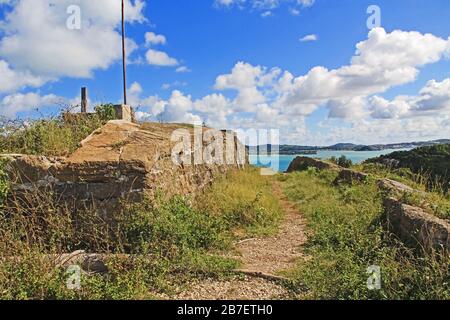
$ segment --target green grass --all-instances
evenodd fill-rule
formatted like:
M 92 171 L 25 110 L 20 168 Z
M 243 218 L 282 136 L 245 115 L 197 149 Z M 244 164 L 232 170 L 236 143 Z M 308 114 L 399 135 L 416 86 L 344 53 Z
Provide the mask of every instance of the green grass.
M 283 176 L 285 192 L 290 199 L 295 202 L 308 221 L 310 236 L 306 248 L 307 259 L 298 263 L 297 267 L 288 273 L 296 288 L 308 288 L 298 297 L 309 299 L 450 299 L 450 275 L 448 258 L 437 255 L 428 255 L 405 247 L 383 228 L 384 218 L 381 195 L 372 179 L 364 184 L 350 186 L 346 185 L 336 186 L 332 185 L 337 173 L 325 171 L 319 173 L 314 170 L 300 173 L 295 173 Z M 382 275 L 382 289 L 372 291 L 367 288 L 367 268 L 373 265 L 380 266 Z
M 388 159 L 392 159 L 398 162 L 397 166 L 401 168 L 407 168 L 416 174 L 426 178 L 426 185 L 428 190 L 432 190 L 438 188 L 442 190 L 443 192 L 448 193 L 450 186 L 450 144 L 439 144 L 441 145 L 436 145 L 417 148 L 409 151 L 400 151 L 385 155 L 378 158 L 370 159 L 366 162 L 377 163 L 381 163 Z
M 388 168 L 379 164 L 368 163 L 356 166 L 353 168 L 363 172 L 369 173 L 373 179 L 380 179 L 387 178 L 404 184 L 420 191 L 419 193 L 416 192 L 405 194 L 402 199 L 405 203 L 423 208 L 429 213 L 443 219 L 450 219 L 450 194 L 445 192 L 441 184 L 435 184 L 433 188 L 429 189 L 429 184 L 430 176 L 413 173 L 410 169 L 404 168 L 400 168 L 396 169 Z
M 231 248 L 234 240 L 256 234 L 266 234 L 274 231 L 281 215 L 278 200 L 271 194 L 270 179 L 259 175 L 259 170 L 248 168 L 247 170 L 232 172 L 225 178 L 217 180 L 213 185 L 195 198 L 176 197 L 169 199 L 160 196 L 154 201 L 147 200 L 139 204 L 126 205 L 123 211 L 106 219 L 101 212 L 90 211 L 74 213 L 60 205 L 50 201 L 47 194 L 39 194 L 41 206 L 34 208 L 22 208 L 18 203 L 12 216 L 10 210 L 0 210 L 0 298 L 5 299 L 152 299 L 163 293 L 170 296 L 176 288 L 185 286 L 191 278 L 214 277 L 227 277 L 239 264 L 235 261 L 221 256 Z M 50 253 L 56 254 L 72 252 L 81 249 L 87 252 L 133 254 L 133 260 L 114 259 L 108 262 L 110 270 L 109 275 L 82 276 L 82 290 L 76 291 L 66 289 L 67 276 L 64 269 L 52 267 L 43 257 Z

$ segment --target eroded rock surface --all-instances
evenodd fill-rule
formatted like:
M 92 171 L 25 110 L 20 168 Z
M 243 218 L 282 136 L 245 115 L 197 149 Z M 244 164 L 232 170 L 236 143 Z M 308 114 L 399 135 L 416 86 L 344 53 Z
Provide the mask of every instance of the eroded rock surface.
M 177 157 L 185 157 L 198 153 L 205 158 L 208 143 L 201 139 L 202 135 L 211 130 L 206 128 L 195 128 L 185 125 L 147 123 L 140 125 L 118 120 L 111 121 L 93 133 L 81 143 L 81 147 L 67 158 L 52 158 L 18 155 L 8 155 L 9 163 L 8 168 L 15 184 L 13 190 L 19 192 L 50 185 L 60 199 L 69 199 L 78 205 L 93 204 L 105 209 L 113 209 L 121 200 L 140 201 L 145 196 L 153 197 L 158 190 L 165 195 L 190 194 L 200 190 L 211 183 L 217 176 L 247 164 L 248 160 L 244 150 L 244 157 L 237 152 L 245 149 L 235 136 L 217 130 L 222 139 L 223 149 L 218 149 L 224 153 L 223 162 L 194 161 L 180 163 L 174 162 L 172 151 L 181 140 L 171 139 L 173 133 L 177 130 L 185 133 L 190 141 L 191 148 L 186 152 L 181 150 Z M 225 155 L 225 151 L 232 149 L 235 153 Z M 199 143 L 196 143 L 194 137 L 200 136 Z M 215 151 L 212 156 L 216 156 Z
M 369 177 L 369 175 L 365 173 L 349 169 L 343 169 L 345 168 L 341 169 L 338 176 L 335 181 L 335 183 L 339 183 L 344 182 L 349 184 L 358 183 L 362 183 L 367 181 Z
M 426 249 L 443 249 L 448 251 L 450 248 L 450 224 L 449 222 L 429 214 L 422 209 L 405 204 L 400 201 L 393 198 L 387 198 L 384 202 L 384 204 L 389 224 L 395 233 L 406 242 L 414 245 L 419 244 Z

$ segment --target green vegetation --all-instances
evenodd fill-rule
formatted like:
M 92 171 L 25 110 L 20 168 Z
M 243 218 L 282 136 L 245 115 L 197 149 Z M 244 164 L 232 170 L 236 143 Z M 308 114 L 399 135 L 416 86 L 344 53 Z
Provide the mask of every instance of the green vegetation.
M 4 201 L 9 189 L 9 181 L 0 163 L 0 278 L 0 299 L 149 299 L 171 296 L 177 288 L 186 287 L 192 279 L 228 277 L 238 265 L 237 261 L 224 257 L 236 241 L 244 238 L 263 236 L 275 232 L 282 215 L 277 197 L 272 194 L 272 178 L 261 176 L 257 169 L 231 172 L 195 197 L 178 197 L 167 198 L 160 194 L 153 200 L 146 200 L 138 204 L 124 203 L 120 212 L 106 214 L 95 210 L 70 210 L 65 204 L 53 202 L 52 190 L 30 191 L 27 197 L 34 197 L 39 206 L 29 207 L 20 201 Z M 336 172 L 309 168 L 305 172 L 280 175 L 286 195 L 297 204 L 307 221 L 310 233 L 308 243 L 305 249 L 308 258 L 298 262 L 297 267 L 286 273 L 292 281 L 288 287 L 298 293 L 300 298 L 313 299 L 450 299 L 450 262 L 448 258 L 437 253 L 426 253 L 416 248 L 408 248 L 386 231 L 381 196 L 374 179 L 387 177 L 426 192 L 404 195 L 403 201 L 422 207 L 441 218 L 450 218 L 450 199 L 441 181 L 448 180 L 448 146 L 437 146 L 414 151 L 419 160 L 412 165 L 412 153 L 394 153 L 400 164 L 400 169 L 373 162 L 353 167 L 370 174 L 370 180 L 358 185 L 335 185 Z M 107 121 L 115 117 L 112 105 L 96 107 L 96 114 L 82 116 L 67 114 L 55 119 L 5 123 L 0 134 L 0 153 L 23 153 L 52 156 L 62 156 L 72 153 L 84 138 Z M 54 266 L 48 256 L 72 252 L 77 250 L 108 255 L 108 274 L 82 274 L 81 290 L 69 290 L 66 284 L 68 276 L 65 268 Z M 370 291 L 367 287 L 367 268 L 373 265 L 380 266 L 382 275 L 382 289 Z M 350 160 L 343 158 L 330 160 L 344 167 L 352 167 Z
M 353 164 L 352 160 L 347 158 L 345 155 L 340 156 L 342 157 L 337 158 L 334 156 L 329 159 L 329 161 L 344 168 L 350 168 Z
M 95 211 L 82 211 L 74 212 L 65 208 L 62 204 L 53 203 L 47 193 L 28 195 L 39 198 L 41 205 L 35 208 L 22 207 L 19 201 L 0 211 L 0 299 L 150 299 L 163 294 L 170 295 L 176 287 L 182 286 L 194 277 L 224 277 L 238 265 L 235 261 L 220 257 L 221 253 L 229 249 L 234 240 L 251 235 L 266 234 L 275 228 L 280 216 L 280 211 L 277 200 L 271 193 L 270 179 L 260 176 L 257 169 L 249 170 L 230 173 L 227 178 L 217 181 L 195 199 L 180 197 L 166 199 L 161 195 L 154 201 L 147 200 L 140 204 L 126 205 L 122 212 L 106 217 Z M 82 249 L 88 252 L 116 254 L 108 263 L 109 275 L 83 275 L 81 283 L 81 291 L 68 290 L 66 286 L 67 275 L 65 269 L 53 267 L 45 255 L 66 253 Z M 134 254 L 132 259 L 122 259 L 120 254 Z
M 423 208 L 429 213 L 441 218 L 450 219 L 450 195 L 444 191 L 441 184 L 435 184 L 433 189 L 429 189 L 429 176 L 420 174 L 413 173 L 409 168 L 390 168 L 384 165 L 376 163 L 365 163 L 353 167 L 353 168 L 366 173 L 369 173 L 373 178 L 378 179 L 387 178 L 401 183 L 411 187 L 416 190 L 422 191 L 413 193 L 405 194 L 402 199 L 405 203 Z
M 337 174 L 330 171 L 309 170 L 301 173 L 295 173 L 283 176 L 285 192 L 290 199 L 296 202 L 307 220 L 311 235 L 305 250 L 310 259 L 299 261 L 297 267 L 289 272 L 288 276 L 293 279 L 295 288 L 306 288 L 299 298 L 314 299 L 450 299 L 450 281 L 449 258 L 436 254 L 430 254 L 406 247 L 383 228 L 384 220 L 381 194 L 372 178 L 366 183 L 352 186 L 344 185 L 337 186 L 333 184 Z M 367 268 L 372 265 L 379 266 L 381 270 L 382 284 L 381 290 L 368 290 L 367 285 Z
M 13 121 L 2 121 L 0 128 L 0 153 L 14 153 L 35 155 L 58 156 L 64 156 L 70 154 L 79 147 L 79 143 L 83 140 L 96 129 L 100 127 L 108 121 L 115 118 L 115 111 L 113 105 L 107 104 L 98 106 L 95 113 L 83 115 L 66 112 L 55 118 L 26 121 L 17 120 Z
M 395 167 L 408 168 L 413 172 L 427 178 L 427 186 L 429 190 L 438 188 L 443 189 L 444 192 L 448 192 L 450 185 L 450 144 L 442 144 L 440 145 L 430 146 L 414 149 L 410 151 L 403 151 L 397 152 L 366 161 L 369 163 L 389 163 L 390 160 L 395 160 Z

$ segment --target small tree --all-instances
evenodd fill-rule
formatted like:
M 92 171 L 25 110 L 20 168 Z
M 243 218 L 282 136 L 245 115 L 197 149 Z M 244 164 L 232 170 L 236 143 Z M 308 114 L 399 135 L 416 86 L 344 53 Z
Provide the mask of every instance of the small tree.
M 347 157 L 343 155 L 337 160 L 337 164 L 342 167 L 346 168 L 350 168 L 353 164 L 352 160 L 347 158 Z

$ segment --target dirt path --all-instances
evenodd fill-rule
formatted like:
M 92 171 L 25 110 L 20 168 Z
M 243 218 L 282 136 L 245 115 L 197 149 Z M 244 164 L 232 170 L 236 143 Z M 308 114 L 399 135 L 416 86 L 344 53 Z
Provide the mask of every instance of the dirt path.
M 276 181 L 273 186 L 274 194 L 278 196 L 282 208 L 285 214 L 284 219 L 277 234 L 269 237 L 244 240 L 237 244 L 236 248 L 239 256 L 235 257 L 242 262 L 242 271 L 249 273 L 260 273 L 270 275 L 275 275 L 294 266 L 297 259 L 302 257 L 301 248 L 306 241 L 305 228 L 305 222 L 293 203 L 289 201 L 283 193 L 281 184 Z M 288 299 L 291 295 L 284 287 L 275 281 L 253 276 L 241 275 L 225 281 L 207 280 L 197 281 L 192 283 L 189 290 L 180 293 L 172 298 L 183 299 L 241 300 L 246 299 L 256 300 L 277 299 Z

